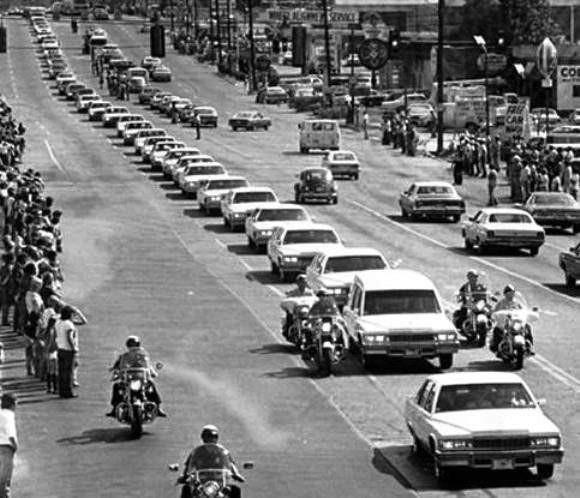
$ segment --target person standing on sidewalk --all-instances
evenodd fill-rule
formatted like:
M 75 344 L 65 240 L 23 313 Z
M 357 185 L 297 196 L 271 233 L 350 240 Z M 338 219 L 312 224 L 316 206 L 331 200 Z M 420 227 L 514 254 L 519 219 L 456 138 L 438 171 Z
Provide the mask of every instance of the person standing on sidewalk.
M 363 136 L 365 140 L 369 139 L 368 131 L 369 119 L 369 115 L 367 110 L 366 107 L 363 111 L 362 124 Z
M 497 187 L 498 178 L 498 174 L 496 169 L 493 165 L 489 170 L 487 177 L 488 183 L 488 206 L 498 206 L 498 201 L 495 195 L 495 191 Z
M 196 139 L 199 140 L 201 139 L 201 125 L 199 116 L 197 113 L 193 115 L 192 120 L 192 124 L 196 129 Z
M 75 356 L 77 356 L 79 351 L 78 340 L 78 332 L 72 320 L 73 310 L 69 305 L 62 308 L 60 319 L 55 323 L 55 331 L 57 348 L 58 370 L 58 385 L 60 398 L 72 398 L 77 396 L 73 391 L 73 371 L 75 360 Z
M 13 472 L 14 456 L 17 450 L 18 446 L 15 418 L 16 397 L 13 394 L 5 393 L 1 395 L 0 404 L 0 498 L 9 498 L 11 481 Z

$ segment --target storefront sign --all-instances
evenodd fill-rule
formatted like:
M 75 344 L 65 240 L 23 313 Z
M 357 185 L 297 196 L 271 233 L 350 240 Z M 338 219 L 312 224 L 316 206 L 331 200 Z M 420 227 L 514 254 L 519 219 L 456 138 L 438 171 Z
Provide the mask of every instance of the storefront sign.
M 283 22 L 284 20 L 289 23 L 300 23 L 320 25 L 324 23 L 324 15 L 322 10 L 267 10 L 268 17 L 268 21 L 273 22 Z M 353 11 L 333 11 L 329 13 L 329 21 L 332 27 L 343 26 L 358 22 L 358 13 Z
M 487 59 L 487 72 L 488 76 L 492 76 L 498 74 L 506 68 L 507 64 L 507 57 L 503 54 L 491 53 L 486 54 L 480 54 L 477 60 L 477 65 L 479 70 L 483 72 L 486 70 L 486 57 Z
M 557 67 L 556 77 L 557 87 L 557 110 L 573 110 L 580 107 L 580 65 L 562 65 Z

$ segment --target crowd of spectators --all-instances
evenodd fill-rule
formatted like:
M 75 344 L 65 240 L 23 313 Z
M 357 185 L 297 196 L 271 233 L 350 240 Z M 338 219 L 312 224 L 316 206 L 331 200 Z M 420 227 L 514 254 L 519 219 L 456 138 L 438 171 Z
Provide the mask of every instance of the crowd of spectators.
M 23 166 L 23 156 L 25 148 L 25 127 L 14 118 L 11 107 L 4 97 L 0 95 L 0 229 L 3 233 L 0 272 L 0 320 L 6 334 L 6 327 L 12 327 L 12 333 L 22 337 L 24 343 L 26 374 L 46 382 L 48 392 L 57 394 L 65 398 L 75 397 L 73 386 L 79 382 L 75 379 L 78 362 L 78 339 L 76 325 L 86 323 L 86 319 L 78 308 L 65 303 L 62 294 L 64 278 L 58 256 L 62 251 L 61 210 L 54 208 L 54 199 L 46 194 L 44 182 L 40 172 Z

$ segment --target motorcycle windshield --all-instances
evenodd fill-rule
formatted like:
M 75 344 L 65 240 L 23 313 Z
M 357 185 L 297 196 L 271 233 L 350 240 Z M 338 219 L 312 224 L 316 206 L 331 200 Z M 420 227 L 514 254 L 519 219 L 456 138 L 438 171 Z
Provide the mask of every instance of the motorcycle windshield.
M 196 478 L 199 482 L 204 483 L 210 481 L 215 481 L 219 483 L 224 487 L 229 475 L 229 471 L 225 469 L 204 469 L 196 471 Z

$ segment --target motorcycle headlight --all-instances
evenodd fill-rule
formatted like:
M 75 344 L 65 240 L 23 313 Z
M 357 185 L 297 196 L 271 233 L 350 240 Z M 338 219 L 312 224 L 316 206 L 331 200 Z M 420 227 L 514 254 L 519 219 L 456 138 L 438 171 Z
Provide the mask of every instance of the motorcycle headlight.
M 439 449 L 444 451 L 457 450 L 471 449 L 473 446 L 472 441 L 463 439 L 452 439 L 448 440 L 439 440 Z
M 208 497 L 212 497 L 216 496 L 220 489 L 220 486 L 217 482 L 213 481 L 209 481 L 203 484 L 203 490 L 204 494 Z
M 540 447 L 549 447 L 556 448 L 560 446 L 560 438 L 557 436 L 553 436 L 549 437 L 539 437 L 531 438 L 530 443 L 531 447 L 535 448 Z
M 518 332 L 522 331 L 523 325 L 522 323 L 518 321 L 519 322 L 514 322 L 512 325 L 512 329 L 517 332 Z
M 137 379 L 135 379 L 130 381 L 130 390 L 135 391 L 139 391 L 141 388 L 142 384 L 141 380 Z
M 327 332 L 327 333 L 331 331 L 331 323 L 328 322 L 324 322 L 321 327 L 321 329 L 323 332 Z

